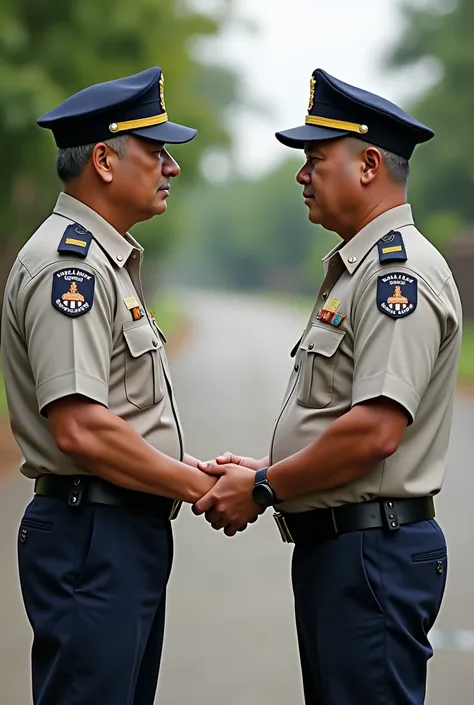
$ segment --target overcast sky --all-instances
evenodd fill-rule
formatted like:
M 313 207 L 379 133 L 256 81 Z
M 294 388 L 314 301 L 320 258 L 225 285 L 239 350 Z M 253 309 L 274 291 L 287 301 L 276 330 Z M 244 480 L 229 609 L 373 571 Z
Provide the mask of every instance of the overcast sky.
M 388 76 L 382 65 L 383 56 L 404 30 L 399 11 L 401 0 L 234 0 L 237 14 L 255 25 L 255 32 L 248 31 L 239 21 L 228 22 L 222 35 L 206 53 L 215 61 L 230 65 L 239 71 L 245 97 L 261 105 L 263 109 L 256 114 L 238 111 L 231 118 L 236 140 L 235 157 L 240 170 L 250 177 L 249 164 L 259 164 L 259 171 L 269 169 L 289 152 L 273 138 L 275 131 L 303 123 L 308 103 L 310 75 L 317 66 L 343 80 L 380 94 L 395 102 L 404 102 L 428 83 L 427 69 L 409 75 Z M 220 0 L 192 0 L 196 5 L 211 8 Z

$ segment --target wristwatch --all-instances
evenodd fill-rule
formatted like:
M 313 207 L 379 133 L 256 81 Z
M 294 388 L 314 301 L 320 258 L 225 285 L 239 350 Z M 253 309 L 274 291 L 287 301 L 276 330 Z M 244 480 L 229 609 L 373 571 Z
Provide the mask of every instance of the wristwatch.
M 254 487 L 252 493 L 253 498 L 256 503 L 263 508 L 267 508 L 275 504 L 279 503 L 274 490 L 267 478 L 268 466 L 256 471 Z

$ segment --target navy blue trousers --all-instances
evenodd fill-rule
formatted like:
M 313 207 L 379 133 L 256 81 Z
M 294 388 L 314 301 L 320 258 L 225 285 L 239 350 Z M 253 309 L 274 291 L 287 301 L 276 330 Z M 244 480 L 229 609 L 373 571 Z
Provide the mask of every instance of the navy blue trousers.
M 58 499 L 36 496 L 28 506 L 20 525 L 18 545 L 19 571 L 25 608 L 34 633 L 32 652 L 33 701 L 35 705 L 152 705 L 154 701 L 163 643 L 166 589 L 172 562 L 172 539 L 170 522 L 131 512 L 121 507 L 87 504 L 75 508 Z
M 375 529 L 345 534 L 323 544 L 310 547 L 296 546 L 293 553 L 292 574 L 297 628 L 306 705 L 422 705 L 425 701 L 427 663 L 433 652 L 427 636 L 439 612 L 446 583 L 447 565 L 446 543 L 442 531 L 434 519 L 403 526 L 395 532 Z

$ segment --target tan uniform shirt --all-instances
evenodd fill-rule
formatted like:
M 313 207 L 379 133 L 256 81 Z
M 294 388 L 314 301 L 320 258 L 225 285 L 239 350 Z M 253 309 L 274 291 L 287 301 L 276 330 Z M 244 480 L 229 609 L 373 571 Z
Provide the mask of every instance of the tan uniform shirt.
M 74 198 L 62 193 L 51 216 L 36 231 L 20 252 L 12 268 L 5 290 L 2 329 L 2 362 L 12 429 L 23 455 L 21 472 L 32 478 L 44 473 L 72 474 L 88 472 L 56 447 L 48 422 L 43 413 L 48 404 L 69 395 L 79 394 L 105 406 L 128 423 L 151 445 L 175 459 L 182 459 L 182 435 L 161 334 L 145 305 L 140 277 L 143 249 L 130 235 L 123 237 L 94 211 Z M 84 229 L 93 235 L 86 258 L 72 252 L 60 253 L 56 251 L 66 229 L 73 224 L 80 224 L 76 238 L 80 243 Z M 140 318 L 135 319 L 130 306 L 137 303 Z
M 386 212 L 370 223 L 349 242 L 336 247 L 324 260 L 325 277 L 313 312 L 300 343 L 281 412 L 276 422 L 269 459 L 273 464 L 313 443 L 333 422 L 359 403 L 382 396 L 395 400 L 409 413 L 410 423 L 396 452 L 357 480 L 339 488 L 302 497 L 279 505 L 286 513 L 368 500 L 378 497 L 414 497 L 437 493 L 441 488 L 445 473 L 461 337 L 461 303 L 451 272 L 442 256 L 414 227 L 410 205 L 403 205 Z M 400 232 L 407 257 L 407 262 L 380 262 L 377 242 L 386 235 L 386 247 L 390 249 L 390 231 Z M 346 317 L 336 326 L 317 318 L 318 310 L 330 307 Z

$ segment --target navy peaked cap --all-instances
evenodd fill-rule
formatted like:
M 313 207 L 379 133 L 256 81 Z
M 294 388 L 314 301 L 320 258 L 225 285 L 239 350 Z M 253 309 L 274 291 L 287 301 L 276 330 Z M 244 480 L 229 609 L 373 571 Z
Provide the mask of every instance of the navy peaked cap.
M 434 136 L 434 132 L 396 105 L 379 96 L 348 84 L 331 76 L 322 69 L 316 69 L 311 76 L 309 105 L 304 125 L 275 133 L 277 139 L 288 147 L 303 149 L 306 142 L 326 140 L 347 136 L 357 137 L 369 143 L 409 159 L 416 145 L 428 141 Z
M 71 147 L 95 143 L 119 135 L 129 133 L 163 143 L 184 143 L 190 141 L 198 133 L 194 129 L 170 122 L 166 111 L 164 95 L 164 78 L 161 68 L 155 67 L 127 77 L 93 85 L 78 92 L 37 120 L 38 126 L 52 130 L 58 148 Z

